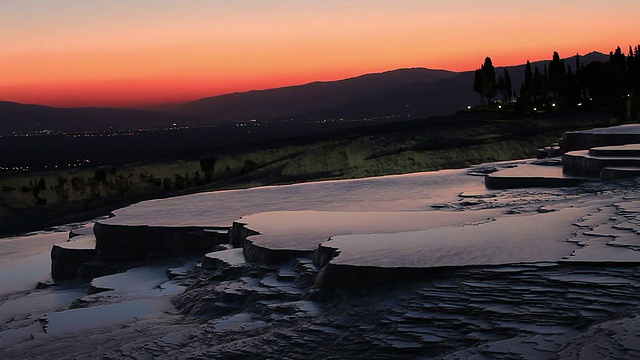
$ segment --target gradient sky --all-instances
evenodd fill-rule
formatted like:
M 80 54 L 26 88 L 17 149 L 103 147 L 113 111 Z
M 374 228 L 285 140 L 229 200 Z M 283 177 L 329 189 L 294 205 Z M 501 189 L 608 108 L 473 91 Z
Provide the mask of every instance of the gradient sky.
M 624 49 L 640 43 L 640 0 L 540 0 L 536 1 L 414 0 L 334 0 L 314 1 L 292 0 L 28 0 L 0 1 L 0 100 L 63 106 L 128 106 L 185 101 L 225 93 L 300 84 L 318 80 L 331 80 L 406 67 L 424 67 L 459 71 L 476 69 L 490 55 L 496 66 L 521 64 L 529 60 L 550 59 L 554 50 L 564 57 L 594 51 L 609 52 L 619 45 Z

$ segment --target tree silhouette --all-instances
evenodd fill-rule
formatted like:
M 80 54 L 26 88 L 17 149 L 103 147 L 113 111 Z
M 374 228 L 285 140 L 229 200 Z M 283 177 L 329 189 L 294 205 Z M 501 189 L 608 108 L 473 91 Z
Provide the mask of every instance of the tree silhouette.
M 510 76 L 507 68 L 503 68 L 504 72 L 503 75 L 499 75 L 496 84 L 496 90 L 500 93 L 503 102 L 507 102 L 511 100 L 512 92 L 512 84 Z
M 529 102 L 531 97 L 532 88 L 533 80 L 533 74 L 530 61 L 527 61 L 525 68 L 525 72 L 524 81 L 521 87 L 520 92 L 520 96 L 522 101 Z
M 577 76 L 573 72 L 571 66 L 568 66 L 567 69 L 563 86 L 562 95 L 561 101 L 565 104 L 576 104 L 580 101 L 581 91 L 579 84 L 577 80 Z
M 581 63 L 579 54 L 576 54 L 576 71 L 575 75 L 576 79 L 576 86 L 578 87 L 579 91 L 579 99 L 586 98 L 587 96 L 587 91 L 585 83 L 583 74 L 585 67 L 585 65 Z
M 548 72 L 548 82 L 549 90 L 554 98 L 559 98 L 563 90 L 563 86 L 565 81 L 566 71 L 564 61 L 561 60 L 558 52 L 554 52 L 552 61 L 549 65 Z
M 481 69 L 476 69 L 475 71 L 473 88 L 475 92 L 479 94 L 481 99 L 481 106 L 484 105 L 484 100 L 483 83 L 484 83 L 483 79 L 483 75 Z
M 637 45 L 634 49 L 629 45 L 629 53 L 627 60 L 628 78 L 630 82 L 630 88 L 627 107 L 628 106 L 627 116 L 631 118 L 638 118 L 640 111 L 640 45 Z
M 596 104 L 601 104 L 605 103 L 611 90 L 610 80 L 606 70 L 607 66 L 601 62 L 595 61 L 588 64 L 581 72 L 585 86 L 587 90 L 588 97 L 593 100 Z
M 547 100 L 547 98 L 549 94 L 549 78 L 548 71 L 546 63 L 543 67 L 543 71 L 544 70 L 542 74 L 541 79 L 539 79 L 540 85 L 539 84 L 540 90 L 540 96 L 543 100 Z M 535 75 L 534 73 L 534 77 L 535 79 Z
M 481 69 L 483 73 L 484 87 L 483 86 L 484 91 L 484 95 L 490 102 L 492 98 L 497 95 L 495 69 L 493 65 L 490 57 L 486 57 L 485 61 Z
M 525 66 L 525 78 L 524 83 L 526 87 L 530 87 L 533 79 L 533 74 L 530 61 L 527 60 L 527 62 Z
M 513 93 L 512 87 L 512 83 L 510 75 L 507 69 L 508 68 L 504 68 L 504 77 L 505 83 L 506 101 L 510 101 L 512 97 L 512 91 Z
M 630 89 L 626 74 L 627 70 L 626 63 L 626 57 L 622 52 L 620 47 L 618 46 L 615 51 L 610 53 L 609 67 L 610 75 L 610 79 L 612 86 L 613 94 L 616 99 L 620 99 L 626 96 Z
M 499 75 L 497 80 L 496 83 L 496 89 L 501 95 L 502 101 L 505 102 L 506 100 L 506 82 L 503 76 L 504 75 Z
M 640 45 L 629 47 L 628 54 L 624 54 L 619 46 L 611 52 L 607 62 L 594 61 L 587 64 L 582 63 L 580 55 L 576 53 L 575 67 L 567 66 L 558 53 L 554 52 L 551 61 L 544 65 L 542 73 L 539 67 L 533 68 L 529 60 L 525 66 L 524 80 L 520 88 L 520 95 L 517 99 L 517 108 L 527 112 L 535 108 L 570 107 L 582 106 L 586 99 L 590 107 L 601 107 L 612 110 L 616 117 L 629 119 L 640 118 Z M 488 104 L 498 91 L 503 101 L 509 101 L 512 93 L 515 99 L 516 95 L 512 88 L 511 78 L 506 67 L 496 81 L 495 69 L 490 58 L 487 57 L 481 67 L 475 70 L 474 89 L 480 96 L 482 105 Z
M 490 57 L 486 57 L 485 61 L 481 67 L 475 71 L 474 78 L 474 83 L 473 87 L 474 91 L 480 95 L 481 99 L 481 105 L 485 105 L 489 103 L 493 97 L 497 95 L 496 85 L 495 70 Z
M 545 82 L 546 82 L 543 76 L 540 72 L 537 66 L 534 71 L 532 83 L 531 81 L 531 94 L 535 100 L 538 100 L 543 97 L 544 92 L 543 90 L 545 86 Z

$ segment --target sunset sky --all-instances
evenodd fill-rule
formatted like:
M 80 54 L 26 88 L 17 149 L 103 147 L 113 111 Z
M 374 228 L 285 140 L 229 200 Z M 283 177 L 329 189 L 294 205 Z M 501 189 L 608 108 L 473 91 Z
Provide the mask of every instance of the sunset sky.
M 406 67 L 423 67 L 460 71 L 478 68 L 485 57 L 490 55 L 496 66 L 521 64 L 529 60 L 550 59 L 554 50 L 564 57 L 596 51 L 607 53 L 620 45 L 626 53 L 628 46 L 640 44 L 640 0 L 540 0 L 536 1 L 408 0 L 329 0 L 320 1 L 275 0 L 21 0 L 0 2 L 0 100 L 61 106 L 132 106 L 185 101 L 226 93 L 338 79 Z

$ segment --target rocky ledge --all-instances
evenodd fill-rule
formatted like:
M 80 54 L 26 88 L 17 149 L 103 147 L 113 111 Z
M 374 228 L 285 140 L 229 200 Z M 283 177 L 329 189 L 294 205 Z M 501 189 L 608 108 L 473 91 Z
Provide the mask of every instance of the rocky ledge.
M 575 186 L 486 189 L 484 175 L 543 165 L 520 161 L 482 165 L 468 169 L 207 193 L 140 203 L 115 211 L 112 218 L 98 220 L 95 228 L 75 230 L 70 241 L 55 246 L 56 268 L 75 251 L 98 250 L 121 247 L 122 254 L 108 250 L 109 257 L 82 263 L 76 273 L 92 275 L 88 296 L 82 289 L 65 290 L 78 282 L 59 282 L 21 298 L 12 296 L 0 306 L 4 315 L 0 343 L 5 357 L 194 358 L 270 358 L 285 355 L 291 359 L 340 357 L 433 358 L 507 358 L 530 359 L 579 358 L 587 348 L 594 357 L 626 358 L 639 356 L 638 337 L 640 306 L 638 268 L 640 261 L 640 198 L 638 178 L 606 182 L 596 179 Z M 178 253 L 198 243 L 207 249 L 196 251 L 201 260 L 160 260 Z M 38 305 L 39 312 L 28 315 L 18 312 L 26 304 Z M 52 298 L 71 298 L 69 308 L 52 304 Z M 207 242 L 222 230 L 220 241 Z
M 229 243 L 229 228 L 221 227 L 170 227 L 113 225 L 97 222 L 93 227 L 93 234 L 85 234 L 78 236 L 71 236 L 67 242 L 54 245 L 51 252 L 51 274 L 54 279 L 61 280 L 76 278 L 92 278 L 104 274 L 104 269 L 118 264 L 154 260 L 165 258 L 171 258 L 188 254 L 197 254 L 209 251 L 219 245 Z
M 550 202 L 545 208 L 521 210 L 510 202 L 511 192 L 483 192 L 482 180 L 457 170 L 455 174 L 446 172 L 345 181 L 338 181 L 235 191 L 206 193 L 140 203 L 114 212 L 112 217 L 96 222 L 92 234 L 86 232 L 64 244 L 56 245 L 52 251 L 52 275 L 59 280 L 77 276 L 92 277 L 100 273 L 100 264 L 121 263 L 171 257 L 188 253 L 207 253 L 202 263 L 207 267 L 214 267 L 230 257 L 239 262 L 238 253 L 241 248 L 245 261 L 278 264 L 297 258 L 313 258 L 320 270 L 315 283 L 318 288 L 361 286 L 399 277 L 405 278 L 443 268 L 474 266 L 492 266 L 519 263 L 571 261 L 578 252 L 581 259 L 605 260 L 592 255 L 586 255 L 589 245 L 576 239 L 572 224 L 598 211 L 598 206 L 620 207 L 635 196 L 635 192 L 594 204 L 594 200 L 564 208 L 565 204 L 536 191 L 519 196 L 531 203 Z M 573 160 L 577 152 L 566 153 L 562 160 L 539 160 L 532 162 L 501 163 L 467 171 L 471 175 L 486 173 L 483 185 L 492 190 L 529 187 L 574 187 L 587 181 L 586 177 L 566 175 L 577 172 L 588 175 L 607 170 L 609 179 L 617 173 L 633 174 L 634 168 L 609 167 L 623 157 L 627 165 L 639 160 L 639 144 L 592 147 L 581 161 Z M 566 134 L 572 144 L 606 143 L 609 136 L 612 144 L 637 137 L 640 126 L 626 126 Z M 626 262 L 636 262 L 635 252 L 620 256 Z M 607 159 L 605 166 L 593 165 L 592 159 Z M 249 198 L 255 214 L 246 215 Z M 228 251 L 226 255 L 211 253 L 215 248 Z M 438 189 L 448 189 L 448 194 L 438 195 Z M 210 225 L 229 223 L 234 219 L 232 226 L 216 226 Z M 461 193 L 450 192 L 456 183 Z M 401 190 L 389 191 L 390 187 L 401 185 Z
M 635 124 L 581 131 L 567 132 L 560 141 L 558 146 L 553 145 L 538 152 L 539 157 L 544 157 L 546 153 L 554 158 L 516 166 L 486 175 L 485 180 L 487 187 L 494 189 L 502 189 L 532 187 L 557 187 L 574 186 L 593 179 L 610 180 L 640 176 L 640 126 Z

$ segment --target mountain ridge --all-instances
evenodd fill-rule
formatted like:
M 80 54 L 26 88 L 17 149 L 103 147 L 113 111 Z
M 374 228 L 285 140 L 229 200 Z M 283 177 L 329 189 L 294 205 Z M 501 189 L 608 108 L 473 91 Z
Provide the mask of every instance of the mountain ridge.
M 254 118 L 264 120 L 278 118 L 295 117 L 307 120 L 326 120 L 333 117 L 347 117 L 362 118 L 391 116 L 412 118 L 449 115 L 470 105 L 476 105 L 478 97 L 472 88 L 474 71 L 457 72 L 417 67 L 412 67 L 367 74 L 345 79 L 330 81 L 320 81 L 271 89 L 247 91 L 202 98 L 185 104 L 173 110 L 180 113 L 194 114 L 215 118 L 220 121 L 245 121 Z M 308 94 L 319 88 L 343 87 L 340 91 L 345 92 L 345 85 L 351 86 L 352 93 L 347 96 L 349 101 L 328 101 L 323 104 L 317 102 L 311 105 L 300 100 L 300 92 Z M 524 64 L 495 67 L 498 76 L 502 68 L 508 68 L 512 79 L 513 87 L 516 91 L 524 80 Z M 581 63 L 608 60 L 608 55 L 594 51 L 581 56 Z M 379 81 L 391 78 L 393 80 L 385 86 L 372 87 L 368 84 L 356 88 L 359 82 L 373 79 Z M 541 68 L 551 60 L 532 61 L 532 66 Z M 562 59 L 571 67 L 575 61 L 576 55 Z M 406 104 L 402 104 L 401 95 L 406 97 Z M 280 103 L 284 100 L 289 103 Z
M 403 68 L 380 73 L 364 74 L 356 77 L 333 81 L 318 81 L 310 83 L 263 90 L 254 90 L 246 92 L 227 94 L 195 100 L 184 105 L 181 110 L 185 113 L 212 116 L 224 121 L 240 121 L 254 118 L 265 119 L 281 117 L 307 112 L 321 110 L 340 105 L 367 97 L 383 95 L 391 89 L 395 89 L 415 83 L 431 83 L 439 80 L 456 76 L 457 73 L 445 70 L 435 70 L 423 68 Z
M 102 108 L 59 108 L 43 105 L 0 102 L 0 128 L 2 133 L 37 131 L 47 129 L 61 131 L 81 131 L 119 129 L 133 129 L 143 127 L 168 127 L 174 124 L 185 125 L 197 125 L 244 122 L 252 119 L 265 120 L 279 120 L 294 118 L 301 121 L 317 121 L 377 119 L 386 117 L 392 120 L 411 119 L 448 115 L 478 103 L 479 98 L 472 88 L 474 71 L 455 72 L 447 70 L 413 67 L 366 74 L 334 81 L 315 81 L 310 83 L 277 88 L 233 93 L 198 99 L 184 104 L 144 109 Z M 524 64 L 496 68 L 496 74 L 501 76 L 503 68 L 509 69 L 514 91 L 524 82 Z M 582 63 L 608 60 L 608 55 L 596 51 L 581 56 Z M 533 67 L 541 68 L 551 60 L 539 60 L 531 63 Z M 575 55 L 564 59 L 566 64 L 574 67 Z

